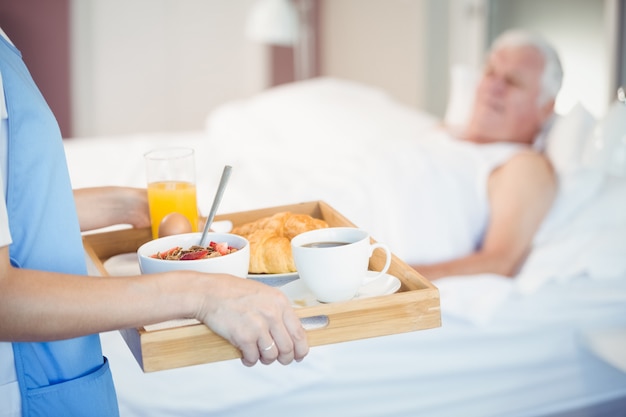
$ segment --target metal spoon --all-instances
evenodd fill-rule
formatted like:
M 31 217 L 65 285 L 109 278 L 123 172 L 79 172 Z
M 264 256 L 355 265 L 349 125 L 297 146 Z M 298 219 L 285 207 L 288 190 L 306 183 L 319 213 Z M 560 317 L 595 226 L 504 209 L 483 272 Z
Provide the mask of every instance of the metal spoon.
M 224 168 L 221 179 L 208 216 L 206 222 L 200 241 L 199 246 L 205 246 L 206 242 L 207 234 L 213 221 L 222 198 L 226 184 L 227 184 L 232 168 L 231 166 L 227 165 Z

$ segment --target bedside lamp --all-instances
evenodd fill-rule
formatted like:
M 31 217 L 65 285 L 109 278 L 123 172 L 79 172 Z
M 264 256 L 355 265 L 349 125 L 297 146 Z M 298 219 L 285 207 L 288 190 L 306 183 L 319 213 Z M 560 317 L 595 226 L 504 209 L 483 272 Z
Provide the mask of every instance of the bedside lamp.
M 246 31 L 248 38 L 254 41 L 272 45 L 293 47 L 293 60 L 295 79 L 300 80 L 311 78 L 314 73 L 315 64 L 314 47 L 314 36 L 311 21 L 311 13 L 313 5 L 311 0 L 258 0 L 251 9 L 247 22 Z

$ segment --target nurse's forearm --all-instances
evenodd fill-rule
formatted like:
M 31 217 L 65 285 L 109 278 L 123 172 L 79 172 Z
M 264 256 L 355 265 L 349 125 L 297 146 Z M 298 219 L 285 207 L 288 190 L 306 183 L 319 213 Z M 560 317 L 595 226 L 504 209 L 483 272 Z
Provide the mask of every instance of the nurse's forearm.
M 191 289 L 194 278 L 181 273 L 174 277 L 160 275 L 127 277 L 89 277 L 10 268 L 9 274 L 0 278 L 0 341 L 43 341 L 63 339 L 111 330 L 141 326 L 170 319 L 194 316 L 198 302 L 190 290 L 182 290 L 180 283 L 188 282 Z

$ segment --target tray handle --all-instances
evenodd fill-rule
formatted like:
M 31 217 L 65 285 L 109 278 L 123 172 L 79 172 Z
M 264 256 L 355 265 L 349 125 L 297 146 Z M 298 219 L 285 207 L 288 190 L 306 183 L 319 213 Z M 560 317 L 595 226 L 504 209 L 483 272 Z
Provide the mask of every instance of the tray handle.
M 317 316 L 306 317 L 300 318 L 302 325 L 305 330 L 312 330 L 319 329 L 327 327 L 329 323 L 329 319 L 327 315 L 315 315 Z

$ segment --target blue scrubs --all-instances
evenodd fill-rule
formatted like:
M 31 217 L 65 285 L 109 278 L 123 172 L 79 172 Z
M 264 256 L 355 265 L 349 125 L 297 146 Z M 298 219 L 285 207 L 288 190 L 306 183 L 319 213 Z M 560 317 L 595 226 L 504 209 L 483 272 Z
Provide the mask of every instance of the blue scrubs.
M 17 49 L 0 36 L 0 63 L 8 115 L 8 152 L 6 186 L 6 200 L 10 231 L 13 242 L 10 247 L 11 262 L 15 267 L 86 275 L 84 251 L 60 132 L 55 118 L 31 77 Z M 109 366 L 102 354 L 99 335 L 92 335 L 73 339 L 41 343 L 13 343 L 16 372 L 20 388 L 23 416 L 67 417 L 71 416 L 110 417 L 119 415 L 116 396 Z

